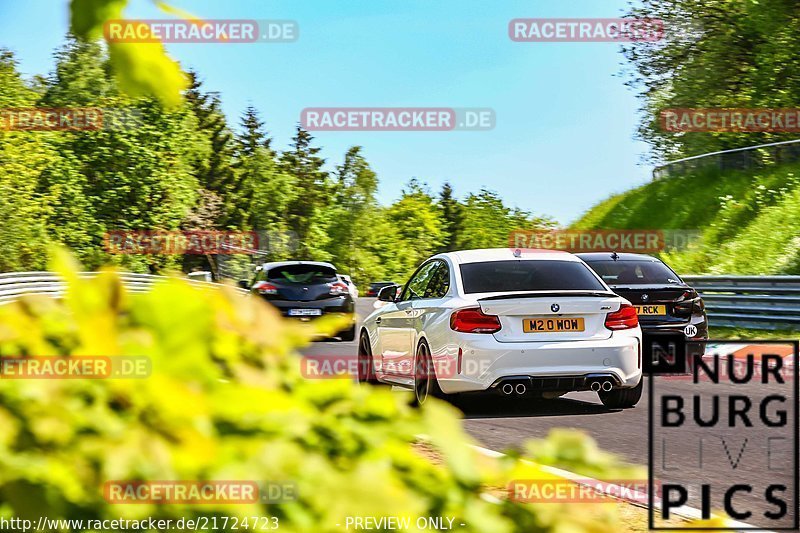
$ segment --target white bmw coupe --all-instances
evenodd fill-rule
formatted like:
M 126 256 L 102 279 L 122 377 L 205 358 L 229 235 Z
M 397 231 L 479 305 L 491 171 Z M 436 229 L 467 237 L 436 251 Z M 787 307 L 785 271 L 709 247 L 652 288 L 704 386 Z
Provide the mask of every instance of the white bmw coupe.
M 430 257 L 416 271 L 405 286 L 386 286 L 377 297 L 382 305 L 366 318 L 359 334 L 359 381 L 391 384 L 414 390 L 416 403 L 423 404 L 428 397 L 482 391 L 517 397 L 556 397 L 571 391 L 596 390 L 603 404 L 614 409 L 634 407 L 642 395 L 642 339 L 636 310 L 627 300 L 614 294 L 599 276 L 579 258 L 567 252 L 534 250 L 524 251 L 503 248 L 449 252 Z

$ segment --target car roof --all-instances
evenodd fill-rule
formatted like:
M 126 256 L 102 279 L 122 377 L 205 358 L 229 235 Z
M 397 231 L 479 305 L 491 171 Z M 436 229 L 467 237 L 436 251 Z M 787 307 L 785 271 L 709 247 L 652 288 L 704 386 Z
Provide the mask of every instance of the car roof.
M 511 260 L 553 260 L 579 262 L 580 260 L 574 255 L 564 251 L 558 250 L 530 249 L 520 249 L 517 256 L 517 249 L 509 248 L 492 248 L 490 249 L 480 249 L 456 251 L 444 253 L 433 257 L 449 257 L 454 263 L 459 264 L 494 261 Z
M 332 264 L 326 262 L 304 261 L 283 261 L 281 262 L 271 262 L 265 263 L 261 265 L 262 270 L 269 270 L 275 268 L 277 268 L 294 265 L 306 265 L 326 267 L 336 270 Z
M 657 258 L 647 254 L 625 253 L 616 253 L 617 257 L 616 261 L 639 261 L 662 262 Z M 584 261 L 601 260 L 615 260 L 612 256 L 614 252 L 593 252 L 589 253 L 581 253 L 575 254 Z

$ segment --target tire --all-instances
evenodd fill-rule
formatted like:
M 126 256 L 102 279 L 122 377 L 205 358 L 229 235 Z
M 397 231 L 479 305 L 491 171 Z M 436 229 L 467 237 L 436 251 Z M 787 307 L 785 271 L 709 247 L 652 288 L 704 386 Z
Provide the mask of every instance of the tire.
M 439 386 L 429 348 L 425 341 L 421 341 L 418 347 L 415 359 L 414 386 L 414 396 L 413 405 L 419 407 L 423 406 L 431 397 L 441 398 L 444 396 Z
M 356 332 L 356 326 L 354 323 L 349 329 L 339 332 L 338 336 L 341 341 L 348 342 L 355 340 Z
M 358 365 L 358 380 L 359 384 L 366 384 L 377 385 L 380 383 L 375 375 L 374 364 L 369 338 L 366 332 L 362 332 L 359 341 L 357 367 Z
M 638 385 L 632 388 L 622 389 L 616 389 L 606 392 L 601 391 L 597 393 L 604 406 L 613 409 L 624 409 L 634 407 L 640 400 L 642 395 L 644 379 L 643 376 Z

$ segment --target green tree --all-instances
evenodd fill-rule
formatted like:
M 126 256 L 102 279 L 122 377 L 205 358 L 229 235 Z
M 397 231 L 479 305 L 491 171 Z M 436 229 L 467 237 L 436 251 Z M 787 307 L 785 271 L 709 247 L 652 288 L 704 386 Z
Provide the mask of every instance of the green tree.
M 402 250 L 402 276 L 407 277 L 425 259 L 436 252 L 442 245 L 445 235 L 444 222 L 439 208 L 426 186 L 415 179 L 411 179 L 402 192 L 401 198 L 390 207 L 387 216 L 388 220 L 395 229 L 399 240 L 397 249 Z
M 355 146 L 349 149 L 342 164 L 337 167 L 336 176 L 336 184 L 333 196 L 334 200 L 330 209 L 330 250 L 333 260 L 338 267 L 352 276 L 358 285 L 375 280 L 385 274 L 379 253 L 375 246 L 378 213 L 379 209 L 375 196 L 378 185 L 378 178 L 362 154 L 361 147 Z
M 529 213 L 519 209 L 506 206 L 498 194 L 483 187 L 477 194 L 470 193 L 463 205 L 463 228 L 459 235 L 458 249 L 472 249 L 502 247 L 509 247 L 509 234 L 515 230 L 534 230 L 554 225 L 550 220 L 533 216 Z
M 55 134 L 47 132 L 8 131 L 0 133 L 0 218 L 3 222 L 0 226 L 0 267 L 3 271 L 40 269 L 44 267 L 46 246 L 50 241 L 46 221 L 47 209 L 38 190 L 39 175 L 58 159 L 49 141 Z M 40 96 L 24 83 L 17 69 L 17 64 L 12 52 L 0 48 L 0 108 L 31 107 Z
M 791 138 L 791 134 L 759 133 L 713 133 L 697 132 L 681 134 L 664 131 L 659 123 L 659 111 L 668 108 L 703 108 L 794 107 L 800 95 L 800 41 L 796 37 L 800 29 L 796 2 L 777 0 L 710 2 L 705 0 L 644 0 L 630 9 L 630 17 L 662 19 L 665 37 L 656 42 L 635 42 L 624 45 L 623 51 L 628 61 L 628 84 L 637 90 L 642 103 L 642 117 L 637 134 L 652 146 L 652 160 L 661 160 Z
M 441 210 L 445 231 L 442 245 L 439 250 L 441 252 L 454 250 L 458 242 L 463 222 L 462 206 L 454 196 L 452 186 L 446 182 L 440 191 L 438 203 Z
M 318 156 L 320 148 L 312 145 L 313 137 L 298 125 L 290 150 L 283 152 L 280 158 L 281 170 L 297 179 L 297 187 L 301 193 L 296 195 L 289 205 L 289 222 L 297 237 L 298 246 L 297 259 L 310 258 L 325 259 L 330 255 L 325 251 L 328 239 L 326 229 L 329 219 L 327 210 L 331 201 L 331 187 L 328 175 L 322 168 L 326 160 Z
M 199 185 L 195 173 L 197 159 L 209 156 L 208 142 L 197 132 L 197 119 L 187 105 L 167 110 L 155 98 L 138 98 L 134 100 L 118 91 L 108 68 L 108 60 L 96 45 L 70 39 L 58 55 L 55 73 L 49 77 L 42 105 L 51 106 L 90 105 L 104 109 L 104 128 L 94 131 L 59 132 L 51 137 L 59 157 L 58 162 L 44 172 L 39 191 L 52 207 L 48 225 L 53 228 L 60 242 L 79 244 L 77 252 L 92 268 L 109 261 L 119 262 L 134 270 L 156 270 L 166 267 L 179 267 L 180 258 L 172 256 L 108 256 L 102 252 L 103 233 L 113 229 L 149 231 L 179 229 L 197 202 Z M 71 218 L 75 221 L 74 229 L 89 235 L 65 235 L 60 223 Z M 133 119 L 110 128 L 107 119 L 115 113 L 121 113 Z
M 249 106 L 241 120 L 242 132 L 237 138 L 237 148 L 235 164 L 237 175 L 236 208 L 245 228 L 257 231 L 261 240 L 260 247 L 266 251 L 271 260 L 287 259 L 293 251 L 294 243 L 290 235 L 289 221 L 291 204 L 297 199 L 299 192 L 296 186 L 297 179 L 284 171 L 277 161 L 275 152 L 271 149 L 271 141 L 255 108 Z
M 210 192 L 222 202 L 214 228 L 237 228 L 243 221 L 235 215 L 235 192 L 236 179 L 233 167 L 236 147 L 235 138 L 221 109 L 221 100 L 218 93 L 207 93 L 202 90 L 202 83 L 195 72 L 189 72 L 190 86 L 186 93 L 186 101 L 197 120 L 197 128 L 204 141 L 208 143 L 209 152 L 193 161 L 194 173 L 202 190 Z

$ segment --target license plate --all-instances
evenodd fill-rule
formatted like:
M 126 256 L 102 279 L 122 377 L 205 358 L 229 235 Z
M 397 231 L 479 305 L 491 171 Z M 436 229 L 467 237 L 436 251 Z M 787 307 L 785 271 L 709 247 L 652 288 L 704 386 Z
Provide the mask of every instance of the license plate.
M 644 316 L 661 316 L 666 315 L 666 305 L 642 305 L 640 306 L 635 306 L 637 314 Z
M 526 333 L 551 332 L 581 332 L 585 330 L 584 318 L 525 318 L 523 321 L 523 331 Z
M 323 312 L 319 309 L 289 309 L 288 312 L 288 316 L 320 316 Z

